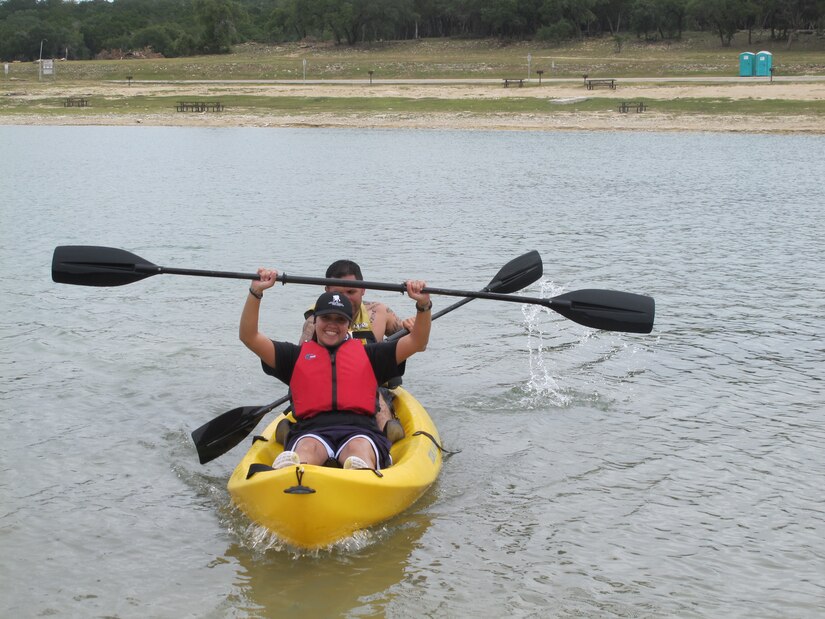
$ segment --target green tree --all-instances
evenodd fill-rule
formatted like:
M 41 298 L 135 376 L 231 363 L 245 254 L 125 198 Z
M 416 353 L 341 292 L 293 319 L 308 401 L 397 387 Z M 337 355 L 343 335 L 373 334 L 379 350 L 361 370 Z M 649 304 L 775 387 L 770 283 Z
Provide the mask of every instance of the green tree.
M 324 28 L 323 16 L 327 0 L 283 0 L 277 4 L 271 12 L 267 24 L 268 35 L 278 40 L 300 40 L 314 34 L 322 37 Z
M 27 11 L 33 11 L 37 10 L 38 6 L 37 0 L 6 0 L 0 3 L 0 20 L 3 20 L 12 14 Z
M 46 29 L 34 10 L 25 10 L 9 15 L 0 22 L 0 57 L 4 60 L 32 60 L 38 58 L 40 41 L 46 37 Z
M 241 18 L 242 10 L 240 6 L 231 0 L 195 0 L 194 7 L 196 18 L 201 27 L 201 46 L 203 51 L 207 53 L 228 53 L 231 49 L 232 44 L 237 41 L 237 31 L 236 22 Z
M 698 20 L 703 20 L 715 30 L 719 36 L 723 47 L 730 47 L 732 40 L 740 25 L 744 20 L 747 13 L 747 6 L 745 0 L 691 0 L 688 6 L 688 13 Z
M 162 54 L 167 57 L 171 57 L 179 55 L 179 48 L 178 43 L 186 33 L 181 28 L 174 24 L 168 23 L 150 25 L 139 30 L 132 35 L 130 41 L 130 48 L 137 49 L 150 48 L 154 51 Z
M 548 42 L 557 43 L 567 40 L 573 39 L 576 35 L 576 28 L 569 21 L 562 19 L 550 25 L 539 28 L 536 35 L 539 40 Z
M 638 37 L 651 38 L 651 33 L 656 33 L 659 29 L 659 19 L 658 8 L 655 0 L 634 0 L 630 13 L 630 23 L 633 30 Z
M 594 8 L 594 12 L 607 22 L 608 28 L 612 34 L 617 35 L 621 32 L 631 8 L 632 0 L 600 0 Z
M 681 38 L 687 18 L 687 0 L 657 0 L 659 11 L 660 20 L 659 29 L 663 38 Z M 749 4 L 749 0 L 745 0 L 745 4 Z
M 517 0 L 495 0 L 497 1 L 486 3 L 480 10 L 480 16 L 485 28 L 490 35 L 501 36 L 506 36 L 522 31 L 525 25 L 520 18 L 518 11 L 518 4 Z
M 581 39 L 585 32 L 589 32 L 591 25 L 598 22 L 598 17 L 594 11 L 599 5 L 600 0 L 544 0 L 537 8 L 541 25 L 548 27 L 553 31 L 553 37 L 562 36 L 572 28 L 573 33 Z M 548 36 L 548 30 L 543 30 L 543 36 Z

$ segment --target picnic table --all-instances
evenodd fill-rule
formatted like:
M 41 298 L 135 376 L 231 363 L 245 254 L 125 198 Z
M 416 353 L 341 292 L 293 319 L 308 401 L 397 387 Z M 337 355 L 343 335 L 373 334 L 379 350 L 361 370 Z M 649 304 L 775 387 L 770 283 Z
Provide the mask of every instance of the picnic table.
M 644 112 L 649 107 L 643 102 L 622 102 L 618 107 L 618 111 L 621 113 L 626 113 L 632 110 L 638 113 Z
M 221 102 L 193 102 L 179 101 L 176 105 L 176 111 L 181 112 L 220 112 L 224 110 L 224 107 Z
M 585 78 L 585 84 L 587 89 L 590 90 L 597 86 L 606 86 L 612 89 L 616 89 L 616 79 L 612 78 Z
M 511 84 L 519 83 L 518 84 L 519 87 L 523 87 L 524 79 L 525 78 L 503 78 L 504 86 L 506 89 Z

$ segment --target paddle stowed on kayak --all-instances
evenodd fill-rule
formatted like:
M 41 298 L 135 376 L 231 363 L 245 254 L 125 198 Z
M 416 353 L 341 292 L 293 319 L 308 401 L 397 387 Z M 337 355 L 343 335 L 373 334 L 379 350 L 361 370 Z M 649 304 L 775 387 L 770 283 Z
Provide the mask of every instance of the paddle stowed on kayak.
M 353 470 L 301 464 L 276 470 L 270 467 L 284 447 L 275 441 L 275 430 L 283 415 L 275 419 L 254 442 L 230 477 L 228 488 L 233 501 L 252 521 L 265 527 L 290 544 L 307 549 L 325 547 L 360 530 L 386 520 L 404 511 L 423 495 L 436 479 L 442 464 L 440 440 L 436 427 L 424 407 L 408 392 L 400 387 L 393 390 L 396 413 L 407 436 L 394 444 L 391 450 L 393 465 L 378 472 L 369 469 Z

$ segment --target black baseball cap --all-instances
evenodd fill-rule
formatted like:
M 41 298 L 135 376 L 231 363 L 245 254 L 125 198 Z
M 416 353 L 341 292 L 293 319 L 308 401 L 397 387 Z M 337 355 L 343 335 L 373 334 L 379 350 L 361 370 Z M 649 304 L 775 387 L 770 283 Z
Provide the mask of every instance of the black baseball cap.
M 350 301 L 344 294 L 337 292 L 326 292 L 320 295 L 315 305 L 314 315 L 317 316 L 329 314 L 337 314 L 346 317 L 348 321 L 352 322 L 353 318 L 353 309 Z

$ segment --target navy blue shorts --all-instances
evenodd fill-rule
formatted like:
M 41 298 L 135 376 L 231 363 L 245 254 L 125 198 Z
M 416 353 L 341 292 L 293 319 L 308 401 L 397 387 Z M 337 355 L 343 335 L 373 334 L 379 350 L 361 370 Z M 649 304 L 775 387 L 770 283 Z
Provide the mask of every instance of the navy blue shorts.
M 357 437 L 366 438 L 372 445 L 379 468 L 385 468 L 391 465 L 390 449 L 391 443 L 382 432 L 378 431 L 377 427 L 372 419 L 365 418 L 364 421 L 371 421 L 372 428 L 367 423 L 351 424 L 326 424 L 312 423 L 315 419 L 294 424 L 290 430 L 285 445 L 285 450 L 293 450 L 297 442 L 303 437 L 310 436 L 321 442 L 326 448 L 328 458 L 338 459 L 341 451 L 349 441 Z

